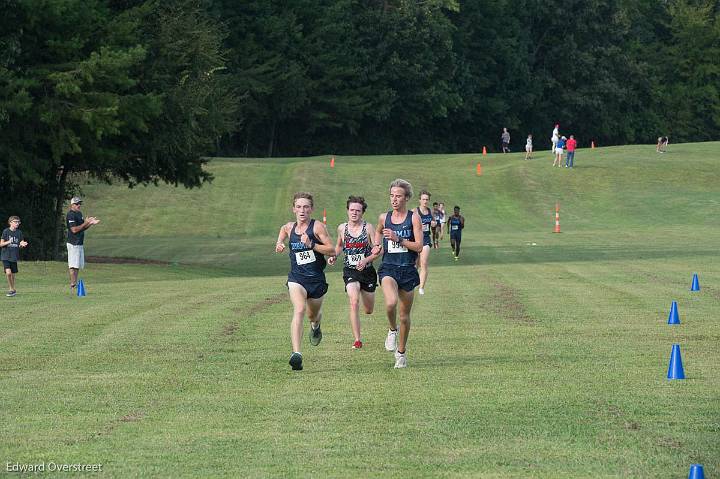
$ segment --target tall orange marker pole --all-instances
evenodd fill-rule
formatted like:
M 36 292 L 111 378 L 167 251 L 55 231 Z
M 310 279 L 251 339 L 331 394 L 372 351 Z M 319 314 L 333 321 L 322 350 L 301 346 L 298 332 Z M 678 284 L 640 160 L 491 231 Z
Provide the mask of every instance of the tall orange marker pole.
M 555 224 L 554 233 L 561 233 L 560 226 L 559 206 L 559 203 L 556 203 L 556 207 Z

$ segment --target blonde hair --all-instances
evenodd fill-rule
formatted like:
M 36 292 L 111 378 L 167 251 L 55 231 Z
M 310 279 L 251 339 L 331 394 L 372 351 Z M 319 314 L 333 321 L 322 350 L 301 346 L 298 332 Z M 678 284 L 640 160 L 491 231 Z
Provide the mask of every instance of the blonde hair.
M 404 179 L 399 179 L 394 180 L 390 185 L 390 189 L 397 187 L 402 188 L 405 192 L 406 199 L 412 198 L 413 192 L 412 185 Z
M 20 217 L 16 216 L 10 216 L 8 220 L 8 223 L 10 223 L 14 221 L 20 221 Z
M 305 192 L 298 192 L 293 196 L 293 200 L 292 205 L 295 206 L 295 203 L 297 199 L 307 199 L 310 201 L 311 207 L 314 207 L 314 203 L 312 194 Z

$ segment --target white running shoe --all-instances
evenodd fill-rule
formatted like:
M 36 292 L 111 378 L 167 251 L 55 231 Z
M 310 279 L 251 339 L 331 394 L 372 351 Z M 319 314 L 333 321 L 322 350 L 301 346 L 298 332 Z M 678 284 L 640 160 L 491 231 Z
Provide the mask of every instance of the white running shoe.
M 418 291 L 420 295 L 424 295 L 425 293 L 424 288 L 419 288 L 419 291 Z
M 406 368 L 407 366 L 406 353 L 400 354 L 396 352 L 395 355 L 396 361 L 394 367 L 396 369 L 402 368 Z
M 397 345 L 397 336 L 398 332 L 396 329 L 395 331 L 389 330 L 385 342 L 385 349 L 388 351 L 396 351 Z

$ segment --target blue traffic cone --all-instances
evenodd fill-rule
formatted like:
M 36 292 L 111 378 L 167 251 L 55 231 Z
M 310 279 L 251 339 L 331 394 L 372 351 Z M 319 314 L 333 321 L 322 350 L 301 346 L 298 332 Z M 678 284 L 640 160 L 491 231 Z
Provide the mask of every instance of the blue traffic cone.
M 693 464 L 690 468 L 688 479 L 703 479 L 705 478 L 704 473 L 703 466 L 699 464 Z
M 80 280 L 77 286 L 77 296 L 80 297 L 85 297 L 86 295 L 86 293 L 83 280 Z
M 698 275 L 695 273 L 693 276 L 691 288 L 690 290 L 693 291 L 700 291 L 699 281 L 698 279 Z
M 672 301 L 671 309 L 668 318 L 668 324 L 680 324 L 679 316 L 677 307 L 677 303 L 676 301 Z
M 670 362 L 669 365 L 667 379 L 685 379 L 680 350 L 679 344 L 673 344 L 672 346 Z

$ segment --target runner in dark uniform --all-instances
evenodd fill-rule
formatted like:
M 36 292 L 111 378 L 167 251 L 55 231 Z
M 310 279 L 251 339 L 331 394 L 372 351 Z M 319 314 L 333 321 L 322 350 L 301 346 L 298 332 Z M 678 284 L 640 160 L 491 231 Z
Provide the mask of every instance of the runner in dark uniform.
M 336 256 L 343 252 L 344 260 L 343 277 L 350 304 L 350 323 L 354 338 L 353 349 L 360 349 L 363 345 L 360 332 L 359 305 L 362 300 L 365 313 L 370 315 L 374 310 L 375 292 L 378 282 L 377 273 L 372 263 L 379 255 L 372 253 L 372 239 L 375 235 L 375 230 L 372 225 L 363 220 L 363 215 L 367 208 L 364 198 L 359 196 L 350 196 L 346 203 L 348 215 L 348 222 L 339 225 L 337 230 L 338 240 L 335 248 Z
M 334 255 L 334 247 L 325 225 L 310 218 L 313 210 L 313 197 L 308 193 L 296 193 L 293 199 L 293 211 L 296 216 L 296 221 L 287 223 L 281 227 L 275 249 L 279 253 L 285 250 L 285 239 L 289 238 L 289 252 L 291 269 L 288 275 L 287 285 L 293 307 L 293 317 L 291 327 L 291 339 L 293 351 L 289 361 L 293 370 L 303 370 L 300 348 L 305 310 L 311 323 L 310 338 L 311 345 L 318 345 L 323 337 L 320 327 L 322 302 L 328 286 L 325 280 L 324 269 L 326 265 L 325 255 Z
M 380 215 L 378 223 L 385 226 L 381 231 L 378 226 L 375 236 L 376 245 L 382 240 L 383 260 L 379 275 L 386 303 L 386 310 L 390 327 L 384 346 L 389 351 L 395 351 L 395 368 L 407 368 L 406 353 L 406 345 L 410 329 L 410 314 L 414 297 L 414 289 L 421 282 L 415 265 L 418 254 L 423 249 L 422 226 L 419 216 L 407 209 L 407 202 L 412 196 L 412 186 L 406 180 L 398 179 L 390 184 L 390 198 L 392 210 Z M 397 315 L 400 320 L 399 339 L 397 327 Z M 373 253 L 379 252 L 379 246 L 374 246 Z
M 431 223 L 432 241 L 432 247 L 436 249 L 439 248 L 439 237 L 442 226 L 440 219 L 440 213 L 437 202 L 433 202 L 432 215 L 434 221 Z
M 465 219 L 460 213 L 460 206 L 454 206 L 454 214 L 448 219 L 448 230 L 450 235 L 451 247 L 453 252 L 453 256 L 455 261 L 459 260 L 460 249 L 460 245 L 462 237 L 462 231 L 464 228 Z
M 416 212 L 420 217 L 423 235 L 423 248 L 419 255 L 417 264 L 419 272 L 420 282 L 418 292 L 421 296 L 425 294 L 424 290 L 428 275 L 428 264 L 430 249 L 432 245 L 431 232 L 431 228 L 434 221 L 432 211 L 428 207 L 429 200 L 431 195 L 428 191 L 424 190 L 420 194 L 420 206 L 416 207 Z

